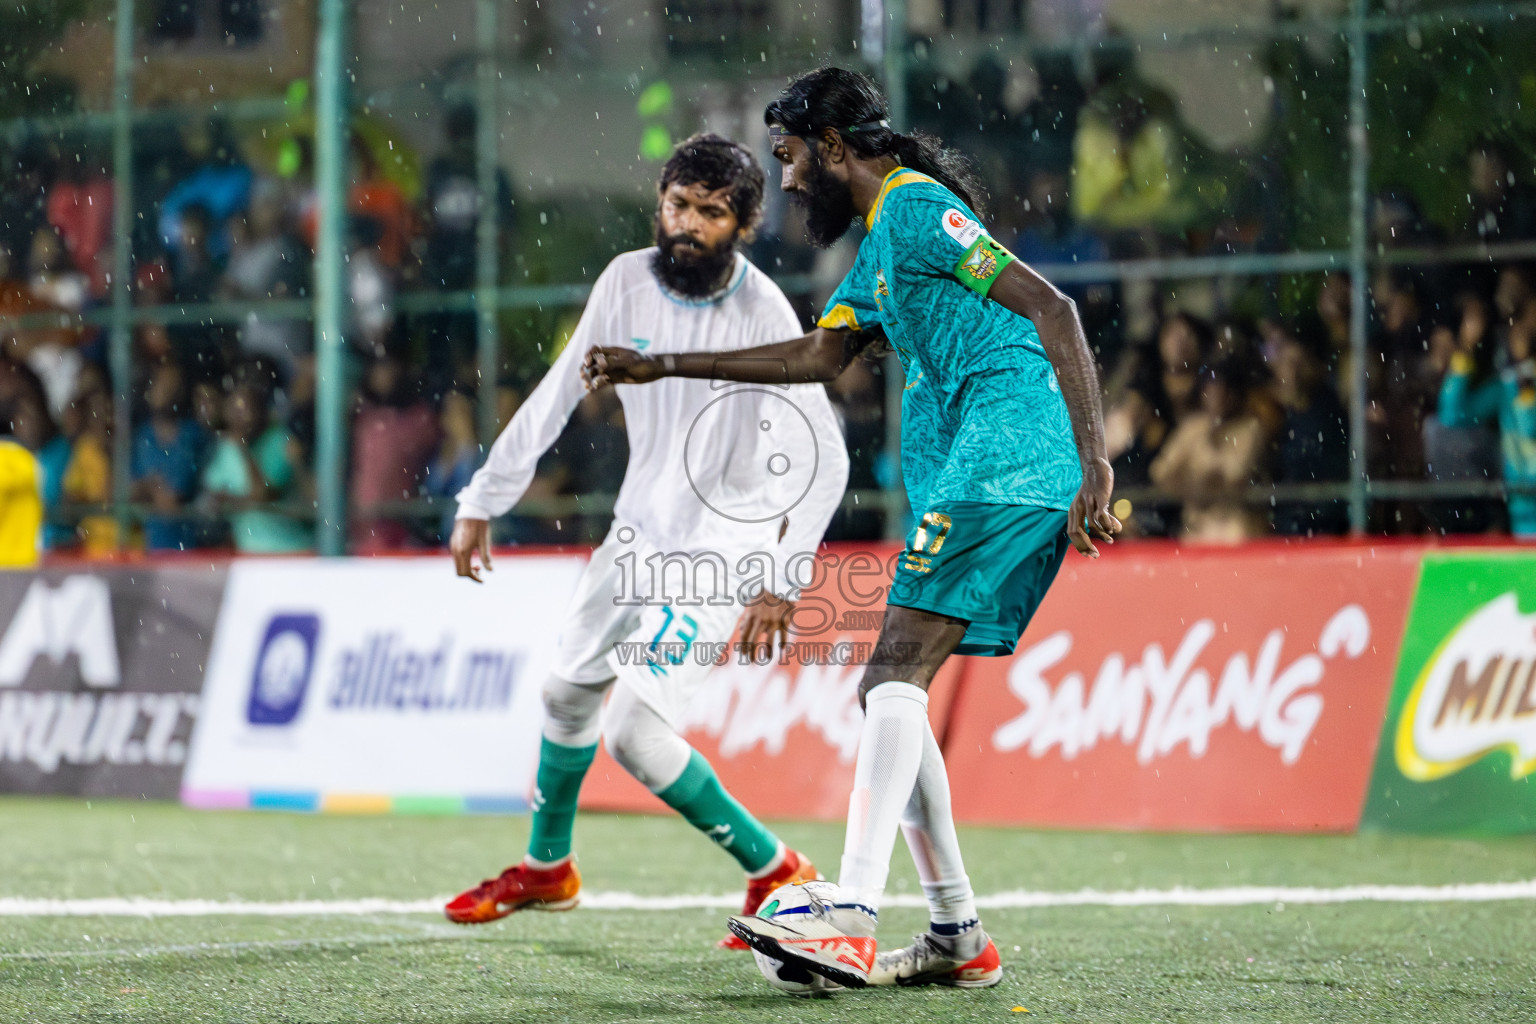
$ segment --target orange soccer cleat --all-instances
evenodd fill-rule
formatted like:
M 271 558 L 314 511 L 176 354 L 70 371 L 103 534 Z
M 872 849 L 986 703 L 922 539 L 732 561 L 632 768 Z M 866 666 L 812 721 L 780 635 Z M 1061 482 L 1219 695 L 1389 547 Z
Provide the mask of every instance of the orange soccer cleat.
M 778 868 L 764 878 L 749 878 L 742 916 L 754 916 L 772 891 L 782 886 L 821 879 L 821 875 L 809 859 L 795 850 L 786 848 L 783 860 Z M 729 934 L 718 942 L 718 948 L 734 950 L 750 950 L 749 946 L 733 934 Z
M 569 859 L 551 869 L 537 869 L 521 864 L 507 868 L 497 878 L 485 880 L 477 886 L 458 895 L 444 907 L 445 916 L 452 922 L 463 924 L 487 923 L 499 919 L 519 910 L 563 911 L 573 909 L 579 902 L 581 879 L 573 860 Z

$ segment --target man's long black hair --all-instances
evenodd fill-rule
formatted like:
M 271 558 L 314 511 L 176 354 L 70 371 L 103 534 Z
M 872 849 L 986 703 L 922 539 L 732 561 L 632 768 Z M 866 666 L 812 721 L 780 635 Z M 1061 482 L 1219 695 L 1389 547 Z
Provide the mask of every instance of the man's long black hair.
M 920 131 L 907 135 L 879 123 L 889 119 L 889 104 L 879 86 L 865 75 L 835 66 L 813 70 L 797 78 L 765 109 L 765 124 L 778 124 L 813 145 L 827 128 L 835 129 L 852 150 L 864 157 L 891 156 L 904 166 L 933 177 L 964 201 L 978 216 L 985 217 L 986 190 L 967 156 Z

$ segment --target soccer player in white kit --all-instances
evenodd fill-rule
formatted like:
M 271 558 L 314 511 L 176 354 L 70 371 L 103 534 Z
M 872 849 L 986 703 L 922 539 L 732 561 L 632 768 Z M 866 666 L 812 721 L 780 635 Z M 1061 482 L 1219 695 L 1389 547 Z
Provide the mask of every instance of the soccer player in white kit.
M 601 736 L 614 760 L 740 863 L 748 877 L 744 913 L 754 913 L 768 893 L 783 884 L 819 877 L 809 859 L 784 845 L 725 790 L 708 763 L 673 726 L 741 618 L 743 643 L 785 638 L 799 585 L 810 580 L 810 562 L 846 486 L 849 460 L 823 386 L 762 387 L 675 378 L 659 385 L 618 387 L 631 453 L 609 533 L 582 574 L 544 691 L 545 715 L 528 851 L 523 861 L 451 900 L 444 911 L 456 923 L 482 923 L 521 909 L 566 910 L 579 902 L 580 877 L 571 850 L 578 793 Z M 458 575 L 476 579 L 491 566 L 488 520 L 511 509 L 529 485 L 539 456 L 555 442 L 585 390 L 580 374 L 583 355 L 594 345 L 620 346 L 654 355 L 751 347 L 799 333 L 799 321 L 779 288 L 737 251 L 761 217 L 764 175 L 751 152 L 717 135 L 697 135 L 679 145 L 660 175 L 656 247 L 620 255 L 599 275 L 575 332 L 555 363 L 494 444 L 484 465 L 460 493 L 451 547 Z M 732 935 L 721 946 L 747 948 Z

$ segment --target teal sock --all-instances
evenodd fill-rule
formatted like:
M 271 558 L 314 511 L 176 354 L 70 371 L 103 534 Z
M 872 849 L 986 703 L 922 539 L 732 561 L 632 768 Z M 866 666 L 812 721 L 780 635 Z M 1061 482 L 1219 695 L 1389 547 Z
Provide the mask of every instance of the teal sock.
M 577 747 L 564 746 L 542 738 L 532 813 L 532 826 L 527 855 L 537 860 L 547 862 L 558 861 L 570 855 L 579 792 L 584 777 L 596 754 L 597 746 Z
M 771 862 L 779 847 L 778 839 L 770 832 L 724 789 L 707 760 L 695 750 L 691 752 L 688 764 L 679 779 L 656 795 L 684 816 L 687 821 L 722 847 L 749 873 L 760 871 Z

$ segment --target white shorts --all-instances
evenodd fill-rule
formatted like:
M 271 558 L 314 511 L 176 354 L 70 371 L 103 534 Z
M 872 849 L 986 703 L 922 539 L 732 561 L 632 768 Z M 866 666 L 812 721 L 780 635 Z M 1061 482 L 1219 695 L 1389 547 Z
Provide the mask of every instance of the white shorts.
M 731 638 L 743 609 L 734 599 L 728 604 L 643 604 L 636 598 L 635 566 L 645 573 L 644 548 L 616 540 L 617 528 L 592 555 L 578 583 L 560 635 L 552 671 L 557 677 L 582 685 L 600 685 L 617 678 L 670 725 L 675 723 L 712 669 L 720 651 Z

